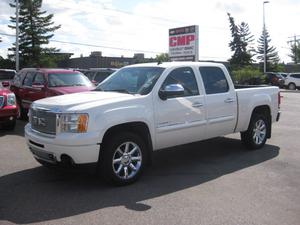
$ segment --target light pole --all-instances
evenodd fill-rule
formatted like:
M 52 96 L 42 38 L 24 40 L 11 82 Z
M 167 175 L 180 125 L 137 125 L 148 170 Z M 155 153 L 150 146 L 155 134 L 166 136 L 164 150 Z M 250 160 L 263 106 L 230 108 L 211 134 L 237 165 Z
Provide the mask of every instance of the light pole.
M 269 1 L 264 1 L 263 4 L 263 29 L 264 45 L 264 73 L 266 73 L 266 67 L 267 63 L 266 54 L 266 33 L 265 18 L 265 4 L 269 3 Z
M 16 71 L 19 71 L 19 0 L 16 0 L 16 46 L 15 53 L 16 67 Z

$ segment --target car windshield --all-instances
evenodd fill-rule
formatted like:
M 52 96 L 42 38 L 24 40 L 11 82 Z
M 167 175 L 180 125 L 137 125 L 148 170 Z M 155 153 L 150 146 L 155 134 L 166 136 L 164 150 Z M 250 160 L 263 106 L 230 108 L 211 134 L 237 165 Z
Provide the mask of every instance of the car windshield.
M 115 73 L 110 76 L 97 86 L 96 91 L 114 91 L 127 93 L 132 94 L 137 94 L 146 95 L 151 91 L 157 80 L 164 70 L 164 68 L 158 67 L 129 67 L 121 69 Z
M 58 87 L 77 86 L 86 86 L 91 87 L 92 85 L 92 84 L 88 79 L 87 77 L 80 73 L 54 73 L 48 75 L 48 86 L 51 87 Z
M 11 71 L 0 71 L 0 80 L 12 80 L 14 78 L 15 72 Z

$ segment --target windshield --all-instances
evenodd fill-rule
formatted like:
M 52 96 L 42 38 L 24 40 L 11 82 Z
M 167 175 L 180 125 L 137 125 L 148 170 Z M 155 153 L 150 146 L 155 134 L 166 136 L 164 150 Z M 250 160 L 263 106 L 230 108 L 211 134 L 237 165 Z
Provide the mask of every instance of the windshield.
M 127 93 L 132 94 L 137 94 L 146 95 L 151 91 L 157 80 L 164 70 L 164 68 L 158 67 L 130 67 L 121 69 L 115 73 L 110 76 L 100 84 L 97 86 L 96 91 L 115 91 Z
M 88 79 L 87 77 L 80 73 L 66 73 L 58 74 L 60 73 L 55 73 L 53 74 L 49 74 L 48 77 L 48 86 L 51 87 L 57 87 L 76 86 L 88 86 L 88 87 L 92 86 L 92 84 Z
M 15 74 L 15 72 L 11 71 L 0 71 L 0 80 L 12 80 L 14 78 Z

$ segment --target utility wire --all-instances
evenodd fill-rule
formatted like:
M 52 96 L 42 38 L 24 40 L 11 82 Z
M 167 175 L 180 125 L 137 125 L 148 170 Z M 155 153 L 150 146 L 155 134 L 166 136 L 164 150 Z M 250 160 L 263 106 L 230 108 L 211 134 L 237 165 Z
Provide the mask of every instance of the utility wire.
M 135 52 L 151 53 L 156 54 L 158 53 L 159 54 L 163 52 L 147 50 L 142 50 L 134 49 L 124 48 L 108 46 L 92 44 L 90 44 L 75 42 L 63 41 L 52 39 L 54 40 L 49 40 L 49 42 L 53 42 L 67 44 L 78 45 L 82 46 L 95 47 L 105 48 L 110 49 L 126 51 Z M 4 33 L 0 32 L 0 35 L 8 36 L 13 37 L 15 37 L 15 35 Z

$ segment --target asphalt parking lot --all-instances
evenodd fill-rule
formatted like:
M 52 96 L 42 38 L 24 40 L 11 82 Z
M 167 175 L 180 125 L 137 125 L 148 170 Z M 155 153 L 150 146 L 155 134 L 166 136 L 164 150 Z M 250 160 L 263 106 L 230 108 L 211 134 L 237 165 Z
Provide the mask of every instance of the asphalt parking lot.
M 122 187 L 110 187 L 97 178 L 91 170 L 54 171 L 41 167 L 34 159 L 26 147 L 23 135 L 24 121 L 18 121 L 16 130 L 11 133 L 0 129 L 0 224 L 123 224 L 163 224 L 167 225 L 180 224 L 210 224 L 241 225 L 245 224 L 270 225 L 300 225 L 300 93 L 283 93 L 282 106 L 282 116 L 280 122 L 273 125 L 273 132 L 272 137 L 264 148 L 256 151 L 248 151 L 241 145 L 238 134 L 231 135 L 157 152 L 154 155 L 153 165 L 148 168 L 142 179 L 133 185 Z

